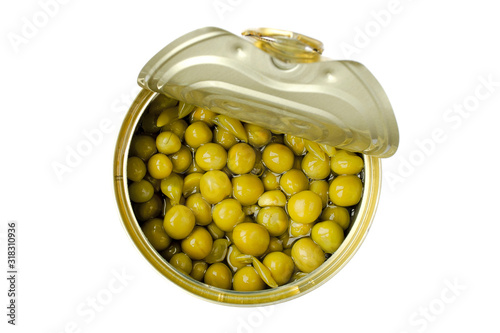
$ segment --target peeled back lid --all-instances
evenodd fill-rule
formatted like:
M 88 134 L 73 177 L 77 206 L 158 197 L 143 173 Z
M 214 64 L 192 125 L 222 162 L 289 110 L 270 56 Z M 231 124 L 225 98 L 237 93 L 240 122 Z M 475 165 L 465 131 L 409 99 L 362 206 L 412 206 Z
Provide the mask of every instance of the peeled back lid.
M 320 56 L 321 48 L 310 44 L 316 40 L 301 35 L 270 29 L 252 30 L 245 33 L 249 38 L 244 38 L 218 28 L 208 27 L 193 31 L 172 42 L 154 56 L 139 73 L 138 83 L 142 87 L 197 106 L 270 129 L 277 132 L 286 133 L 347 150 L 380 157 L 390 157 L 396 152 L 399 141 L 397 123 L 387 96 L 376 79 L 362 64 L 352 61 L 335 61 Z M 304 57 L 300 55 L 295 46 L 302 47 Z M 297 58 L 289 57 L 291 53 L 299 54 Z

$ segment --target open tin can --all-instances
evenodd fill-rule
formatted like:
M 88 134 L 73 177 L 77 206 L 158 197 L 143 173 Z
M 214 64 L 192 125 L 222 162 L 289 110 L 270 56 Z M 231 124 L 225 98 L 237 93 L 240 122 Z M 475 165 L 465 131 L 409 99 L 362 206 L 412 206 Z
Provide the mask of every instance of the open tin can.
M 258 29 L 245 31 L 242 38 L 221 29 L 209 27 L 191 32 L 170 43 L 147 63 L 139 75 L 138 82 L 143 89 L 130 107 L 119 133 L 114 160 L 114 185 L 118 207 L 126 230 L 141 253 L 160 273 L 182 288 L 206 300 L 235 305 L 260 305 L 277 303 L 295 298 L 320 286 L 333 276 L 350 260 L 364 240 L 373 220 L 380 194 L 381 180 L 381 158 L 392 156 L 397 149 L 399 138 L 397 124 L 387 96 L 373 75 L 360 63 L 349 61 L 333 61 L 322 56 L 322 45 L 319 41 L 299 34 L 273 29 Z M 276 288 L 249 292 L 242 292 L 217 288 L 198 281 L 172 267 L 152 246 L 144 234 L 134 213 L 128 191 L 127 160 L 132 139 L 141 117 L 152 102 L 159 94 L 277 132 L 289 134 L 361 154 L 364 162 L 362 197 L 354 212 L 349 228 L 342 244 L 323 264 L 303 278 Z

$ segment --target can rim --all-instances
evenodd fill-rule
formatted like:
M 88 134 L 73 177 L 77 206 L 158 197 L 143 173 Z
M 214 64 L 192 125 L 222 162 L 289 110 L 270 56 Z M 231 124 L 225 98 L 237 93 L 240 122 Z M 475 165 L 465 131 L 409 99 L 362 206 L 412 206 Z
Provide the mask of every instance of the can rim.
M 271 305 L 294 299 L 315 289 L 326 282 L 342 269 L 357 251 L 365 238 L 372 223 L 379 200 L 381 184 L 381 165 L 380 158 L 363 155 L 365 165 L 364 186 L 361 202 L 350 231 L 339 249 L 320 267 L 303 278 L 276 288 L 252 292 L 241 292 L 222 289 L 206 285 L 174 269 L 151 245 L 144 235 L 133 211 L 127 188 L 126 169 L 127 158 L 132 137 L 140 118 L 148 105 L 158 94 L 143 88 L 132 104 L 124 120 L 118 136 L 114 158 L 114 184 L 115 196 L 124 227 L 132 241 L 148 262 L 162 275 L 191 294 L 219 304 L 243 306 Z

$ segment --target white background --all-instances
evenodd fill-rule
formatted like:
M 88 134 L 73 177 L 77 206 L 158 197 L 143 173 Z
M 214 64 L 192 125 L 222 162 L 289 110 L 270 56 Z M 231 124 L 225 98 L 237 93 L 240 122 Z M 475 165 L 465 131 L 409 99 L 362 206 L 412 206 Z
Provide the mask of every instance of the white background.
M 0 4 L 1 40 L 1 202 L 1 267 L 6 272 L 6 224 L 13 219 L 18 223 L 19 266 L 18 327 L 6 325 L 7 286 L 5 277 L 0 284 L 1 330 L 11 332 L 130 332 L 136 331 L 271 332 L 316 331 L 361 332 L 497 332 L 500 294 L 498 264 L 500 220 L 496 212 L 500 198 L 497 155 L 500 96 L 500 60 L 498 12 L 490 0 L 460 1 L 400 0 L 395 10 L 388 0 L 364 1 L 251 1 L 247 0 L 167 1 L 70 1 L 51 8 L 51 16 L 44 23 L 43 0 L 10 1 Z M 136 78 L 141 67 L 162 47 L 184 33 L 205 26 L 217 26 L 236 33 L 250 27 L 273 27 L 297 31 L 323 41 L 328 58 L 360 60 L 378 78 L 391 100 L 398 121 L 401 139 L 397 155 L 382 162 L 385 176 L 380 204 L 373 226 L 360 250 L 341 272 L 320 288 L 291 302 L 259 309 L 221 306 L 195 298 L 158 274 L 135 248 L 123 228 L 116 207 L 112 184 L 112 157 L 118 130 L 131 99 L 135 96 Z M 98 130 L 102 121 L 110 123 L 112 128 L 75 167 L 58 178 L 52 164 L 64 163 L 69 151 L 85 141 L 84 131 Z M 105 293 L 118 273 L 129 277 L 103 306 L 93 313 L 87 301 Z M 389 9 L 394 12 L 378 24 L 375 15 Z M 25 25 L 35 21 L 40 27 L 30 35 Z M 435 132 L 440 133 L 439 142 L 429 143 Z M 454 105 L 466 110 L 461 116 L 453 110 Z M 369 36 L 363 40 L 360 31 L 368 30 Z M 488 87 L 481 80 L 493 81 Z

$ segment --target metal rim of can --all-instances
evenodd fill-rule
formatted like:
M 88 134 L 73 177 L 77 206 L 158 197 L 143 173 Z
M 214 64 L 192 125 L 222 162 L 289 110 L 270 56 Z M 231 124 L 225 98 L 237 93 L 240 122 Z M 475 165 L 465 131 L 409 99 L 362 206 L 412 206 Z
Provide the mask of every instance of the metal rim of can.
M 115 196 L 124 227 L 134 244 L 150 264 L 162 275 L 185 290 L 203 299 L 220 304 L 244 306 L 255 306 L 276 304 L 293 299 L 315 289 L 326 282 L 342 269 L 357 251 L 365 238 L 373 220 L 379 200 L 381 184 L 381 163 L 379 158 L 363 155 L 365 165 L 364 186 L 362 197 L 349 232 L 341 246 L 328 260 L 317 269 L 303 278 L 276 288 L 252 292 L 241 292 L 216 288 L 195 280 L 173 268 L 150 244 L 142 232 L 141 228 L 134 214 L 128 192 L 126 173 L 126 164 L 131 140 L 138 123 L 147 106 L 159 94 L 143 89 L 135 99 L 126 115 L 119 133 L 115 150 L 113 172 Z

